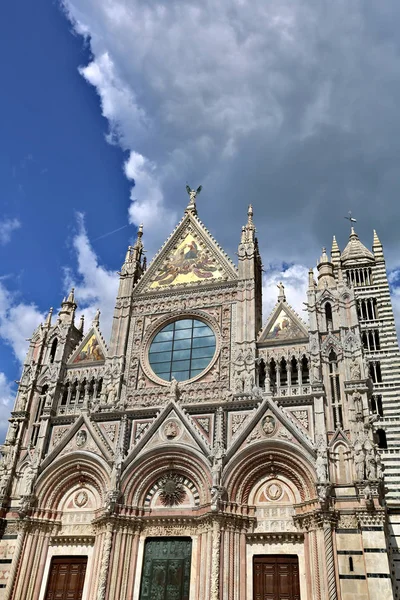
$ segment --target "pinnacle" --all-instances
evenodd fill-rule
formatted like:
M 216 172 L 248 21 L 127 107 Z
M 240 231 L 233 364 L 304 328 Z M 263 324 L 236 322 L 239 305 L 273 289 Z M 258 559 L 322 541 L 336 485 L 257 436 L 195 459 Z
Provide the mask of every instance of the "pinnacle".
M 373 246 L 382 246 L 382 245 L 375 229 L 373 231 Z
M 340 253 L 340 250 L 335 236 L 333 236 L 332 246 L 331 253 L 332 255 L 336 253 Z

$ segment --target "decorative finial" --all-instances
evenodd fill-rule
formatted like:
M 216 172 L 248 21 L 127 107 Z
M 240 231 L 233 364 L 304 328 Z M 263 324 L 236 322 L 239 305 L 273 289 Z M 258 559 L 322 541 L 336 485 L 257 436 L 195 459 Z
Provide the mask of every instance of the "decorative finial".
M 99 326 L 99 321 L 100 315 L 101 313 L 99 307 L 96 311 L 95 316 L 93 320 L 93 325 Z
M 44 326 L 50 328 L 51 324 L 52 316 L 53 312 L 53 308 L 52 306 L 49 310 L 48 314 L 45 321 Z
M 284 290 L 284 286 L 282 282 L 280 282 L 277 286 L 279 290 L 278 298 L 278 302 L 279 301 L 283 302 L 286 301 L 286 298 Z
M 202 185 L 201 185 L 196 189 L 198 190 L 191 189 L 189 185 L 186 185 L 186 190 L 189 196 L 190 200 L 186 210 L 190 210 L 191 211 L 196 212 L 196 198 L 199 193 L 200 195 L 200 193 L 202 189 Z
M 65 301 L 71 304 L 75 304 L 75 300 L 74 295 L 75 288 L 73 287 L 72 287 L 67 300 Z
M 253 224 L 253 209 L 252 204 L 249 204 L 248 209 L 248 224 Z
M 324 246 L 322 249 L 322 254 L 320 258 L 320 263 L 329 262 L 328 257 L 326 253 L 326 249 Z

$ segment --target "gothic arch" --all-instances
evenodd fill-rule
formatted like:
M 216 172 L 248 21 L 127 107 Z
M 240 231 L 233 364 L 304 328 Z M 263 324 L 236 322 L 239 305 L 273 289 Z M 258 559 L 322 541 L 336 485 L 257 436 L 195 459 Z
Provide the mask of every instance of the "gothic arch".
M 239 503 L 244 504 L 248 502 L 250 493 L 256 483 L 270 474 L 281 475 L 291 482 L 298 491 L 302 502 L 316 497 L 315 483 L 316 479 L 315 470 L 309 459 L 305 457 L 302 451 L 294 448 L 293 444 L 275 440 L 266 442 L 265 441 L 255 444 L 236 455 L 225 468 L 223 476 L 229 497 Z
M 141 455 L 139 460 L 132 462 L 122 476 L 121 490 L 124 495 L 126 504 L 133 506 L 144 506 L 147 498 L 154 485 L 169 471 L 186 476 L 197 491 L 200 506 L 210 502 L 210 495 L 211 477 L 209 464 L 188 449 L 182 452 L 182 448 L 176 449 L 171 448 L 168 452 L 159 449 L 147 452 Z
M 87 483 L 91 485 L 96 491 L 103 502 L 105 498 L 105 493 L 109 484 L 108 468 L 104 460 L 97 456 L 92 456 L 88 457 L 87 454 L 74 452 L 63 458 L 54 462 L 41 473 L 37 481 L 35 488 L 35 493 L 38 499 L 38 507 L 56 510 L 61 500 L 65 495 L 67 489 L 71 489 L 78 483 L 82 484 Z

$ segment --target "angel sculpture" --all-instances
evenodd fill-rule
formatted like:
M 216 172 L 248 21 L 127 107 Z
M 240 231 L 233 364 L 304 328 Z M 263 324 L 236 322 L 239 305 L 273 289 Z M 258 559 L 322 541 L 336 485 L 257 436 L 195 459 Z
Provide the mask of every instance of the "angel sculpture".
M 200 194 L 200 193 L 202 189 L 202 185 L 201 185 L 196 189 L 198 190 L 191 189 L 189 185 L 186 185 L 186 190 L 189 196 L 190 200 L 190 204 L 195 204 L 195 201 L 198 194 Z

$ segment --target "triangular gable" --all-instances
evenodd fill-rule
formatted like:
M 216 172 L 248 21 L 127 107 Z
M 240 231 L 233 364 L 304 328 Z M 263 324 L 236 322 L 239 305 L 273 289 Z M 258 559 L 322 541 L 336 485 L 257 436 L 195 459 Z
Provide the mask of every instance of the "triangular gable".
M 62 432 L 58 426 L 54 428 L 52 434 L 56 439 L 50 439 L 50 451 L 41 465 L 40 470 L 42 471 L 58 456 L 63 456 L 75 452 L 89 452 L 97 455 L 108 462 L 112 460 L 112 453 L 109 444 L 106 444 L 103 436 L 98 433 L 91 422 L 85 415 L 81 415 L 69 429 L 68 432 Z
M 77 348 L 74 350 L 67 363 L 69 367 L 73 366 L 77 366 L 103 364 L 107 353 L 107 349 L 104 341 L 99 331 L 95 325 L 93 325 L 83 339 Z
M 308 339 L 308 334 L 306 326 L 292 308 L 284 301 L 280 301 L 276 305 L 271 314 L 258 339 L 258 343 L 269 343 L 273 344 L 297 341 L 304 341 Z
M 307 451 L 313 456 L 315 453 L 312 439 L 292 418 L 269 397 L 265 397 L 263 401 L 253 413 L 253 417 L 246 420 L 245 426 L 241 430 L 239 434 L 232 439 L 232 443 L 227 452 L 226 461 L 230 460 L 239 449 L 248 446 L 250 443 L 265 440 L 269 438 L 277 438 L 283 441 L 295 442 Z
M 195 214 L 187 213 L 154 258 L 146 272 L 136 286 L 136 292 L 155 291 L 171 287 L 204 284 L 227 280 L 237 279 L 238 275 L 236 267 Z
M 211 447 L 205 436 L 201 434 L 198 427 L 194 425 L 190 416 L 186 413 L 172 400 L 160 413 L 147 429 L 130 451 L 125 461 L 125 466 L 135 459 L 139 453 L 156 448 L 161 448 L 165 449 L 168 445 L 178 444 L 180 447 L 184 446 L 191 447 L 208 457 L 211 451 Z

